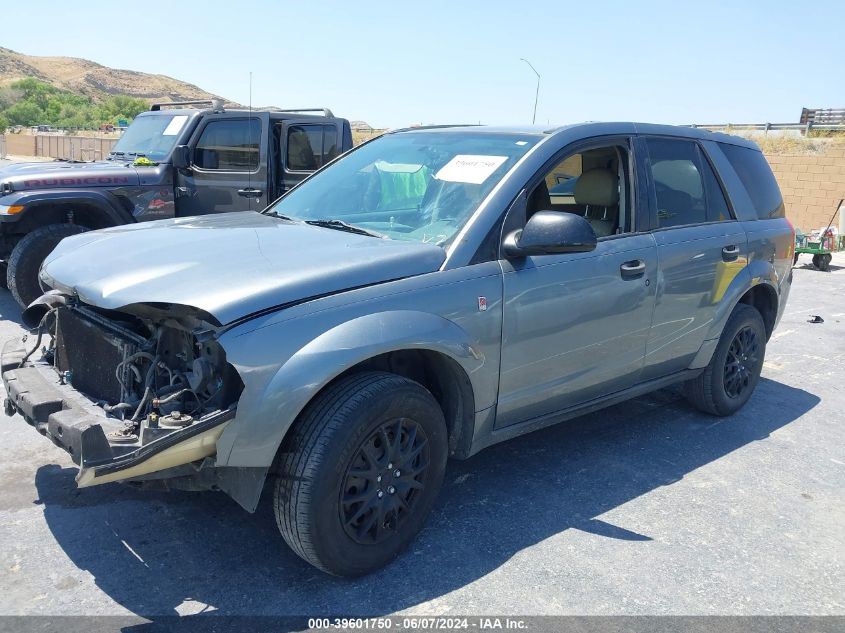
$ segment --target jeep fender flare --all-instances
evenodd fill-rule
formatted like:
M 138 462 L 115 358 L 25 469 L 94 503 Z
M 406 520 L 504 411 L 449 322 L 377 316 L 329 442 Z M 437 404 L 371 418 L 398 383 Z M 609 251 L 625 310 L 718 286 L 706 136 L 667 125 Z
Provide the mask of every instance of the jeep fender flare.
M 716 346 L 729 317 L 744 295 L 753 288 L 762 284 L 770 288 L 779 296 L 779 281 L 775 270 L 772 264 L 763 260 L 755 260 L 750 262 L 739 271 L 729 284 L 719 302 L 711 326 L 699 351 L 689 368 L 694 369 L 699 369 L 707 366 L 715 350 Z
M 485 358 L 464 330 L 453 322 L 438 315 L 411 310 L 399 310 L 374 313 L 356 318 L 331 328 L 304 345 L 284 362 L 261 391 L 251 396 L 241 398 L 235 420 L 227 428 L 217 443 L 217 466 L 269 468 L 286 434 L 303 409 L 325 386 L 349 369 L 366 360 L 391 351 L 411 349 L 439 352 L 457 363 L 470 378 L 485 363 Z M 247 385 L 244 394 L 248 392 L 249 375 L 242 377 Z
M 70 205 L 77 204 L 96 208 L 110 225 L 114 226 L 135 222 L 135 218 L 125 209 L 111 192 L 91 190 L 47 190 L 43 191 L 28 191 L 20 192 L 16 198 L 15 204 L 24 205 L 23 211 L 15 216 L 12 222 L 16 225 L 24 224 L 29 227 L 41 226 L 45 223 L 39 221 L 37 208 L 32 212 L 31 207 L 55 205 Z

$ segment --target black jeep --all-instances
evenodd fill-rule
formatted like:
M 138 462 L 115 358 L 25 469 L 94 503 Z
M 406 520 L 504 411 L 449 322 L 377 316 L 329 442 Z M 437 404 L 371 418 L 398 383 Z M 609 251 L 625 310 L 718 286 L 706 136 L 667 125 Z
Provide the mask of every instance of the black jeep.
M 0 259 L 5 270 L 0 271 L 0 283 L 5 282 L 17 302 L 25 306 L 42 294 L 37 275 L 43 260 L 64 237 L 87 230 L 150 220 L 222 212 L 262 209 L 302 179 L 353 146 L 349 121 L 335 117 L 328 109 L 250 111 L 225 109 L 217 102 L 182 102 L 153 105 L 150 111 L 137 116 L 105 160 L 93 162 L 67 162 L 15 164 L 0 170 Z M 204 109 L 194 107 L 203 104 L 212 106 Z

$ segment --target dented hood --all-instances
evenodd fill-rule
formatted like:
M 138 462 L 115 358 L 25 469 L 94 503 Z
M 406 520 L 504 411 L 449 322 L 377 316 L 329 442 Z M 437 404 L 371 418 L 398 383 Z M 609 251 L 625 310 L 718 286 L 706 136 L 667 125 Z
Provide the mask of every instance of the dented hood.
M 292 222 L 253 212 L 240 212 L 127 225 L 65 238 L 44 262 L 40 278 L 51 287 L 76 294 L 84 303 L 112 310 L 136 303 L 171 303 L 191 306 L 206 311 L 222 325 L 265 309 L 343 290 L 436 271 L 446 258 L 443 249 L 435 245 L 378 238 Z

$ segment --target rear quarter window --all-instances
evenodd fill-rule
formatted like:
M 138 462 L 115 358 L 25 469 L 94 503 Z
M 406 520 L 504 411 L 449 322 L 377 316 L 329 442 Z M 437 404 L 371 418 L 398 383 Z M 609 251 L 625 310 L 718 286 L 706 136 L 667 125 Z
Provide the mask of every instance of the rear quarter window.
M 754 206 L 759 219 L 781 218 L 785 217 L 783 200 L 775 178 L 762 152 L 748 148 L 728 144 L 720 143 L 720 147 L 742 182 Z

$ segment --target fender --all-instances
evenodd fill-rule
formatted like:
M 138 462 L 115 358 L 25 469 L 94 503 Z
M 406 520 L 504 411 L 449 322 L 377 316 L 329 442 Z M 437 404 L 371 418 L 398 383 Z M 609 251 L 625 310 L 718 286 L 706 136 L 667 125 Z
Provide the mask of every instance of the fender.
M 765 284 L 769 286 L 779 295 L 777 274 L 772 263 L 758 259 L 746 264 L 733 278 L 725 290 L 723 295 L 719 301 L 715 316 L 701 349 L 689 367 L 691 369 L 697 369 L 707 366 L 711 359 L 723 330 L 730 315 L 743 296 L 752 288 L 760 284 Z
M 437 315 L 411 310 L 400 310 L 368 314 L 340 324 L 318 336 L 302 347 L 283 363 L 260 393 L 241 400 L 234 423 L 227 427 L 217 444 L 217 466 L 269 468 L 272 463 L 283 438 L 299 414 L 317 393 L 346 370 L 365 360 L 384 353 L 404 349 L 419 349 L 440 352 L 458 363 L 470 378 L 484 363 L 484 357 L 464 330 L 453 322 Z M 250 372 L 244 372 L 245 394 L 249 389 Z
M 9 204 L 18 204 L 26 206 L 20 214 L 3 216 L 3 222 L 18 222 L 32 215 L 27 207 L 34 204 L 53 203 L 83 203 L 97 208 L 105 214 L 114 225 L 120 225 L 135 222 L 135 218 L 124 208 L 120 204 L 117 199 L 111 192 L 92 189 L 75 190 L 71 189 L 59 189 L 55 190 L 36 190 L 24 191 L 4 197 L 4 204 L 7 199 L 14 201 Z

